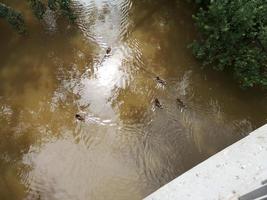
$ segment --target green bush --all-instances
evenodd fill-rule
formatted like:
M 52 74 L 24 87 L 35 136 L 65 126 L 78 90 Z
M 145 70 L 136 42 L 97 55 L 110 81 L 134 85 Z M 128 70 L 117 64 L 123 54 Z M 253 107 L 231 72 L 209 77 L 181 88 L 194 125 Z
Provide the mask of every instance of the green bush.
M 209 3 L 213 0 L 194 0 L 194 2 L 200 5 L 205 6 L 209 4 L 211 4 Z
M 204 10 L 202 7 L 194 18 L 200 35 L 199 40 L 193 42 L 192 47 L 194 55 L 199 59 L 202 60 L 204 65 L 211 66 L 217 70 L 225 70 L 232 71 L 234 75 L 239 81 L 242 87 L 263 86 L 267 86 L 267 0 L 213 0 Z

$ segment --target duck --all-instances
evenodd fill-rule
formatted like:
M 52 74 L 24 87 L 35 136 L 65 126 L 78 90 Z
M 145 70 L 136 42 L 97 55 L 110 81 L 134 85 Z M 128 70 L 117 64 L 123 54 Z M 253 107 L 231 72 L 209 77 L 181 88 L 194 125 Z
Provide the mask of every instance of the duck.
M 80 121 L 84 122 L 85 120 L 85 115 L 84 117 L 81 113 L 77 113 L 76 115 L 75 113 L 75 118 Z
M 185 105 L 183 101 L 179 98 L 176 98 L 177 103 L 182 107 L 185 107 Z
M 111 47 L 109 47 L 106 49 L 106 53 L 107 55 L 110 54 L 111 50 Z
M 157 82 L 163 85 L 166 85 L 167 84 L 165 80 L 161 79 L 158 75 L 155 79 Z
M 163 107 L 157 98 L 155 98 L 154 103 L 156 107 L 163 109 Z

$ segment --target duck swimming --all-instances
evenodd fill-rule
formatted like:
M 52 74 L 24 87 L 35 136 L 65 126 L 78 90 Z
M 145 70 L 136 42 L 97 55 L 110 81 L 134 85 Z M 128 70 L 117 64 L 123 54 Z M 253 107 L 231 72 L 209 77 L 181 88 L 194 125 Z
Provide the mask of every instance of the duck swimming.
M 161 79 L 158 75 L 155 79 L 157 82 L 163 85 L 166 85 L 167 84 L 165 80 Z
M 157 98 L 155 98 L 154 103 L 156 107 L 163 109 L 163 107 Z
M 81 115 L 83 114 L 77 113 L 75 116 L 76 119 L 83 122 L 85 121 L 85 116 Z
M 110 55 L 111 49 L 111 47 L 108 47 L 106 51 L 107 56 L 109 53 Z

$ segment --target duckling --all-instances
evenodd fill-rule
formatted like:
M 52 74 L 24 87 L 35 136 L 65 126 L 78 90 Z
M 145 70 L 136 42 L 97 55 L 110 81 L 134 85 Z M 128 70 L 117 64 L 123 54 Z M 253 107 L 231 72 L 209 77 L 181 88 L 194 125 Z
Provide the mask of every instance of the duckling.
M 106 55 L 110 54 L 111 50 L 111 47 L 108 47 L 106 51 Z
M 163 107 L 157 98 L 155 98 L 154 103 L 155 106 L 159 108 L 163 109 Z
M 76 119 L 83 122 L 85 121 L 85 115 L 84 117 L 81 113 L 77 113 L 75 116 Z
M 183 101 L 179 98 L 176 98 L 177 103 L 182 107 L 185 107 L 185 105 Z
M 167 84 L 165 80 L 162 80 L 158 75 L 155 79 L 157 82 L 163 85 L 166 85 Z

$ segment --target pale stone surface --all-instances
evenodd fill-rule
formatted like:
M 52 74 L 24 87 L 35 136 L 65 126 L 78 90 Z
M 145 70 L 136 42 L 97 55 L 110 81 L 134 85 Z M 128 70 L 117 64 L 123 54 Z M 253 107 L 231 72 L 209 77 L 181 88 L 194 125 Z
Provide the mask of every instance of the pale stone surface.
M 233 200 L 258 188 L 267 183 L 267 125 L 266 125 L 254 131 L 248 136 L 221 151 L 180 176 L 145 198 L 145 200 Z M 266 194 L 267 196 L 267 192 L 265 189 Z

